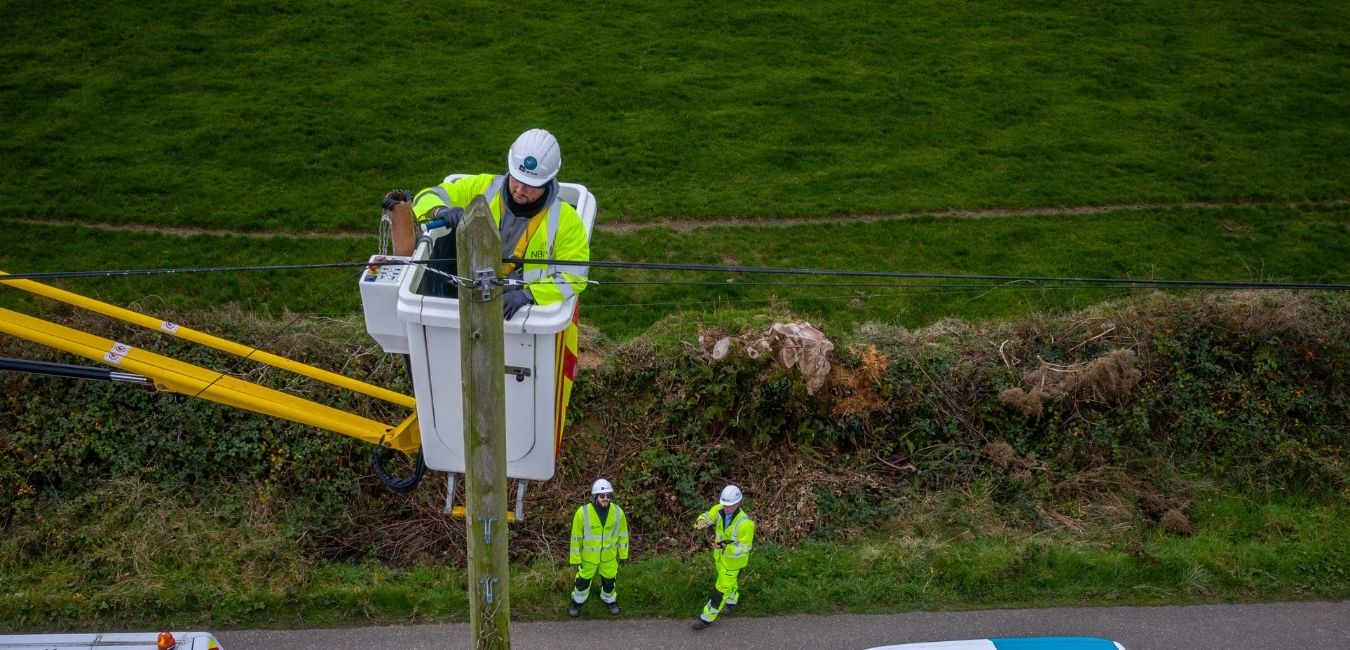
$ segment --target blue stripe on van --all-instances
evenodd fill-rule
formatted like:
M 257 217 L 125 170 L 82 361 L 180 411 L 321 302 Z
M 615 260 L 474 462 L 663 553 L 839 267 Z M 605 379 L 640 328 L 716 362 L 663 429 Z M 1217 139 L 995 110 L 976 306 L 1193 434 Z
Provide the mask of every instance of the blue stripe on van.
M 1116 650 L 1115 644 L 1111 641 L 1105 639 L 1089 637 L 1038 637 L 1036 638 L 1012 638 L 990 639 L 997 650 Z

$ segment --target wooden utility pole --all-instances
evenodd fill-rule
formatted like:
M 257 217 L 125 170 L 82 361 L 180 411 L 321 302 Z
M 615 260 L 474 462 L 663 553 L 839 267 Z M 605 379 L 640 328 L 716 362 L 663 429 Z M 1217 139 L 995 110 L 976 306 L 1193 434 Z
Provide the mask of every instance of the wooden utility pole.
M 503 258 L 500 237 L 485 199 L 475 196 L 455 234 L 458 276 L 472 280 L 472 286 L 459 288 L 465 467 L 465 504 L 469 584 L 470 623 L 476 649 L 510 649 L 506 452 L 505 421 L 505 377 L 502 290 L 495 282 Z

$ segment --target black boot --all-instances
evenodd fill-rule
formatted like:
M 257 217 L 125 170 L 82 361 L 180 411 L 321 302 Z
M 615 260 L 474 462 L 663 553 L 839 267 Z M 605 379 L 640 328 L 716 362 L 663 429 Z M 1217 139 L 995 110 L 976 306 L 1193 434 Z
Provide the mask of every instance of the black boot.
M 577 602 L 573 600 L 570 604 L 568 613 L 570 617 L 578 617 L 581 611 L 582 604 Z
M 620 612 L 620 608 L 617 602 L 611 602 L 606 604 L 609 612 L 612 615 L 618 615 Z
M 691 624 L 691 628 L 695 630 L 702 630 L 712 625 L 712 622 L 706 621 L 700 616 Z

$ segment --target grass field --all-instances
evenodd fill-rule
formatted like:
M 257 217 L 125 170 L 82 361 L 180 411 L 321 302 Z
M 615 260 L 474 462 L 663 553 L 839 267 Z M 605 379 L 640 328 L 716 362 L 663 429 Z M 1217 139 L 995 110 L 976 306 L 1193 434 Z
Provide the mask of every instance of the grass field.
M 1350 5 L 1343 2 L 903 2 L 716 4 L 689 2 L 523 6 L 484 2 L 163 2 L 155 4 L 12 0 L 0 30 L 0 269 L 9 272 L 363 262 L 374 250 L 378 198 L 389 188 L 425 188 L 451 171 L 502 171 L 506 147 L 521 130 L 542 125 L 561 137 L 566 162 L 562 180 L 586 184 L 598 196 L 600 222 L 643 226 L 594 235 L 595 260 L 966 274 L 1350 283 Z M 942 491 L 877 525 L 796 545 L 763 540 L 747 576 L 745 615 L 1100 603 L 1123 604 L 1350 597 L 1350 525 L 1344 492 L 1260 494 L 1205 489 L 1188 512 L 1198 530 L 1189 538 L 1080 517 L 1060 529 L 1000 523 L 994 506 Z M 318 556 L 302 537 L 319 507 L 241 481 L 188 487 L 108 481 L 74 495 L 40 482 L 31 520 L 0 531 L 0 632 L 141 626 L 228 627 L 464 620 L 466 574 L 450 560 L 409 567 Z M 951 282 L 594 270 L 581 318 L 610 340 L 630 340 L 675 314 L 694 321 L 789 315 L 821 325 L 837 340 L 863 321 L 922 327 L 944 318 L 995 319 L 1079 308 L 1133 291 L 980 281 Z M 68 280 L 61 287 L 153 313 L 183 314 L 234 302 L 280 329 L 289 312 L 345 316 L 360 310 L 353 268 Z M 623 579 L 626 616 L 687 616 L 705 596 L 711 571 L 703 554 L 646 555 L 637 548 Z M 522 619 L 560 618 L 570 574 L 562 559 L 544 554 L 513 566 L 513 614 Z M 972 219 L 933 217 L 772 227 L 726 226 L 737 219 L 915 214 L 1021 208 L 1026 216 Z M 100 230 L 98 224 L 210 229 L 240 236 Z M 48 307 L 0 286 L 0 305 L 31 313 Z M 369 238 L 247 237 L 306 232 L 370 232 Z M 1058 207 L 1154 205 L 1064 217 Z M 845 456 L 803 445 L 821 463 L 848 463 Z M 686 231 L 662 226 L 671 218 L 711 224 Z
M 947 209 L 1252 199 L 1344 199 L 1350 192 L 1350 93 L 1346 50 L 1350 8 L 1341 2 L 1149 1 L 1131 3 L 857 2 L 844 6 L 788 1 L 749 8 L 676 1 L 635 10 L 622 3 L 520 8 L 479 1 L 447 6 L 428 2 L 205 3 L 176 0 L 150 5 L 21 0 L 7 4 L 0 42 L 0 215 L 255 230 L 367 230 L 379 195 L 391 187 L 426 187 L 450 171 L 500 171 L 510 139 L 526 127 L 545 126 L 560 135 L 566 156 L 565 179 L 588 185 L 600 199 L 603 219 L 631 221 L 734 216 L 829 215 Z

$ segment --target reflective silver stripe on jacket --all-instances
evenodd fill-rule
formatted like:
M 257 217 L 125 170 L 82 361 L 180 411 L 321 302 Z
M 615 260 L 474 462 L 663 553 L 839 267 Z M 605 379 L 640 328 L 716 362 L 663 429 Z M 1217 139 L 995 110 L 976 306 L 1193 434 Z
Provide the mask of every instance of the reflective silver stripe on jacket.
M 540 280 L 547 278 L 557 286 L 564 300 L 577 295 L 564 273 L 584 277 L 588 274 L 589 266 L 585 265 L 550 263 L 541 267 L 537 265 L 533 265 L 524 272 L 523 279 L 527 282 Z M 562 201 L 556 198 L 550 207 L 546 235 L 547 254 L 550 259 L 555 258 L 555 241 L 557 232 L 560 228 Z
M 729 531 L 724 530 L 717 541 L 719 543 L 723 541 L 730 541 L 733 543 L 728 551 L 724 549 L 724 553 L 728 553 L 731 557 L 737 557 L 748 556 L 750 549 L 750 545 L 742 545 L 739 541 L 737 533 L 741 524 L 751 519 L 742 511 L 738 511 L 736 515 L 733 519 L 732 526 Z
M 617 547 L 627 548 L 627 536 L 622 531 L 621 526 L 623 519 L 623 511 L 616 506 L 611 506 L 614 510 L 616 515 L 613 524 L 614 536 L 606 538 L 604 532 L 604 524 L 599 525 L 602 533 L 598 536 L 591 534 L 591 514 L 594 509 L 592 504 L 587 504 L 583 509 L 583 538 L 582 547 L 583 551 L 593 551 L 602 554 Z
M 441 185 L 437 185 L 429 189 L 440 197 L 443 203 L 447 207 L 452 205 L 447 190 Z
M 547 237 L 550 257 L 556 257 L 553 251 L 555 236 L 560 227 L 561 201 L 556 199 L 550 210 Z M 583 264 L 557 264 L 551 266 L 554 276 L 566 283 L 566 280 L 555 274 L 559 273 L 566 273 L 584 277 L 588 275 L 589 265 Z
M 501 175 L 497 175 L 489 185 L 483 196 L 489 205 L 490 205 L 492 201 L 502 190 L 505 177 Z
M 441 200 L 443 205 L 449 207 L 453 206 L 447 190 L 443 184 L 438 184 L 421 192 L 414 198 L 414 203 L 428 192 L 436 194 Z M 490 204 L 495 196 L 501 192 L 504 182 L 504 176 L 494 176 L 494 179 L 482 196 Z
M 447 190 L 439 184 L 415 194 L 413 201 L 414 205 L 418 203 L 427 193 L 432 193 L 438 196 L 441 200 L 442 204 L 448 207 L 451 204 Z M 426 219 L 430 220 L 429 210 Z

